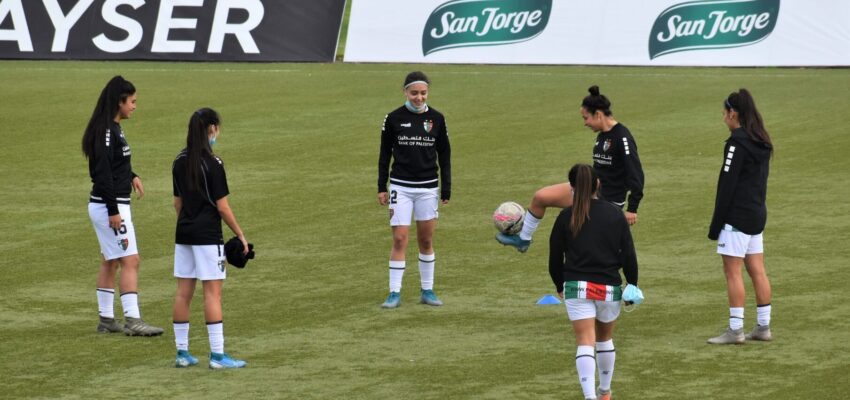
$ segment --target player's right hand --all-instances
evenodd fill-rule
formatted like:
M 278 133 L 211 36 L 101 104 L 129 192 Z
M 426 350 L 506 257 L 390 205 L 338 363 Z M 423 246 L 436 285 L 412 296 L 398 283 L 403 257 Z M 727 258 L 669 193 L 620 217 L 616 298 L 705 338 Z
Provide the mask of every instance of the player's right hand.
M 377 198 L 380 205 L 387 205 L 388 203 L 388 192 L 379 192 Z
M 109 218 L 109 227 L 115 230 L 117 230 L 121 228 L 122 223 L 122 219 L 120 214 L 115 214 L 117 215 L 110 215 Z

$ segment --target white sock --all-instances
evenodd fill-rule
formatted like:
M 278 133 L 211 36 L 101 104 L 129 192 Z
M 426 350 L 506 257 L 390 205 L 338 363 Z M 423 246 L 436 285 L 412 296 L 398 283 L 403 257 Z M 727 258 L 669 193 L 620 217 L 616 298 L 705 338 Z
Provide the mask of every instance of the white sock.
M 215 322 L 207 322 L 206 326 L 207 326 L 209 340 L 210 346 L 210 351 L 213 353 L 224 353 L 224 344 L 223 325 L 223 321 L 219 321 Z
M 138 296 L 137 292 L 129 292 L 120 294 L 124 316 L 134 318 L 140 318 L 140 312 L 138 304 Z
M 744 322 L 744 307 L 730 307 L 729 328 L 735 330 L 742 329 Z
M 189 322 L 173 322 L 173 328 L 175 336 L 175 342 L 177 350 L 181 350 L 188 351 L 189 341 L 189 330 L 190 326 Z
M 402 284 L 402 280 L 405 269 L 406 261 L 395 261 L 389 260 L 389 288 L 391 292 L 400 292 Z
M 603 342 L 596 342 L 596 359 L 599 372 L 599 388 L 604 391 L 609 391 L 611 387 L 611 383 L 613 376 L 616 354 L 612 338 L 610 340 Z
M 769 326 L 771 317 L 771 304 L 769 303 L 765 305 L 757 305 L 757 324 L 760 326 Z
M 419 268 L 420 272 L 421 288 L 424 290 L 432 290 L 434 282 L 435 258 L 435 254 L 426 255 L 426 254 L 419 253 Z
M 584 394 L 584 397 L 588 399 L 596 399 L 595 374 L 596 363 L 594 357 L 594 346 L 577 346 L 576 359 L 576 366 L 580 383 Z
M 107 318 L 114 318 L 114 289 L 108 288 L 97 288 L 96 292 L 97 296 L 99 312 L 99 316 Z
M 533 216 L 531 212 L 527 211 L 524 216 L 523 225 L 522 229 L 519 235 L 520 238 L 524 240 L 532 240 L 533 235 L 537 228 L 540 221 L 537 217 Z

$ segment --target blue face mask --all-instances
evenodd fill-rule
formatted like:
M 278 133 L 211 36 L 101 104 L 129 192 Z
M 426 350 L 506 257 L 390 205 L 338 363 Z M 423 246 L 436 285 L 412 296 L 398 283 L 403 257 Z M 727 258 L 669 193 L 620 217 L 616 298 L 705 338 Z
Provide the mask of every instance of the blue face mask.
M 212 137 L 210 138 L 209 139 L 209 144 L 211 147 L 216 144 L 217 139 L 216 137 Z
M 408 100 L 404 104 L 407 109 L 412 112 L 418 114 L 428 111 L 428 107 L 427 104 L 423 104 L 422 106 L 418 108 L 415 106 Z

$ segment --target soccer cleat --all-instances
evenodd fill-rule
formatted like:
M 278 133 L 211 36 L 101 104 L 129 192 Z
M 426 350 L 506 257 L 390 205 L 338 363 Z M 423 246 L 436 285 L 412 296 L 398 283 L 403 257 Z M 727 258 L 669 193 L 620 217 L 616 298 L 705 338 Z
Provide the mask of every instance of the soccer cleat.
M 383 308 L 390 309 L 399 307 L 400 303 L 400 293 L 398 292 L 390 292 L 386 300 L 381 306 Z
M 718 336 L 708 339 L 706 343 L 713 344 L 743 344 L 745 341 L 745 336 L 742 329 L 738 329 L 734 330 L 729 327 L 725 332 Z
M 125 317 L 125 324 L 123 330 L 126 336 L 160 336 L 165 331 L 161 328 L 150 325 L 145 322 L 140 318 Z
M 499 232 L 496 236 L 496 240 L 503 245 L 508 246 L 512 246 L 516 248 L 519 252 L 524 253 L 527 251 L 531 243 L 531 240 L 524 240 L 519 237 L 519 235 L 509 235 Z
M 597 400 L 611 400 L 612 398 L 612 394 L 610 389 L 606 391 L 601 390 L 601 388 L 597 388 Z
M 772 336 L 771 331 L 769 325 L 763 326 L 757 325 L 751 332 L 745 336 L 746 340 L 767 341 L 772 341 Z
M 420 303 L 429 305 L 434 306 L 441 306 L 444 304 L 437 297 L 433 290 L 429 289 L 428 290 L 422 289 L 421 294 Z
M 113 318 L 109 318 L 100 316 L 100 321 L 97 327 L 96 331 L 99 333 L 113 333 L 122 332 L 123 330 L 119 323 Z
M 226 369 L 241 368 L 245 367 L 247 363 L 245 361 L 241 360 L 234 359 L 226 353 L 210 353 L 209 369 Z
M 198 359 L 190 354 L 187 350 L 177 350 L 175 365 L 176 368 L 183 368 L 196 365 L 199 363 Z

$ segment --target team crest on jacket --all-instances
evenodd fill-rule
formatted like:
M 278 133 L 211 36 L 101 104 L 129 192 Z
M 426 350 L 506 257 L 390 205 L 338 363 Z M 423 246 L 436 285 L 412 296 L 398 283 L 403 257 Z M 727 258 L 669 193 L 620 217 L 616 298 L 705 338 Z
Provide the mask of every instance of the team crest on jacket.
M 122 239 L 118 239 L 118 242 L 117 240 L 119 247 L 124 251 L 126 251 L 129 246 L 129 240 L 126 238 Z
M 433 127 L 433 121 L 429 120 L 425 120 L 423 123 L 423 126 L 426 132 L 430 133 L 430 132 Z
M 603 144 L 603 151 L 606 152 L 611 148 L 612 143 L 612 139 L 606 139 Z

